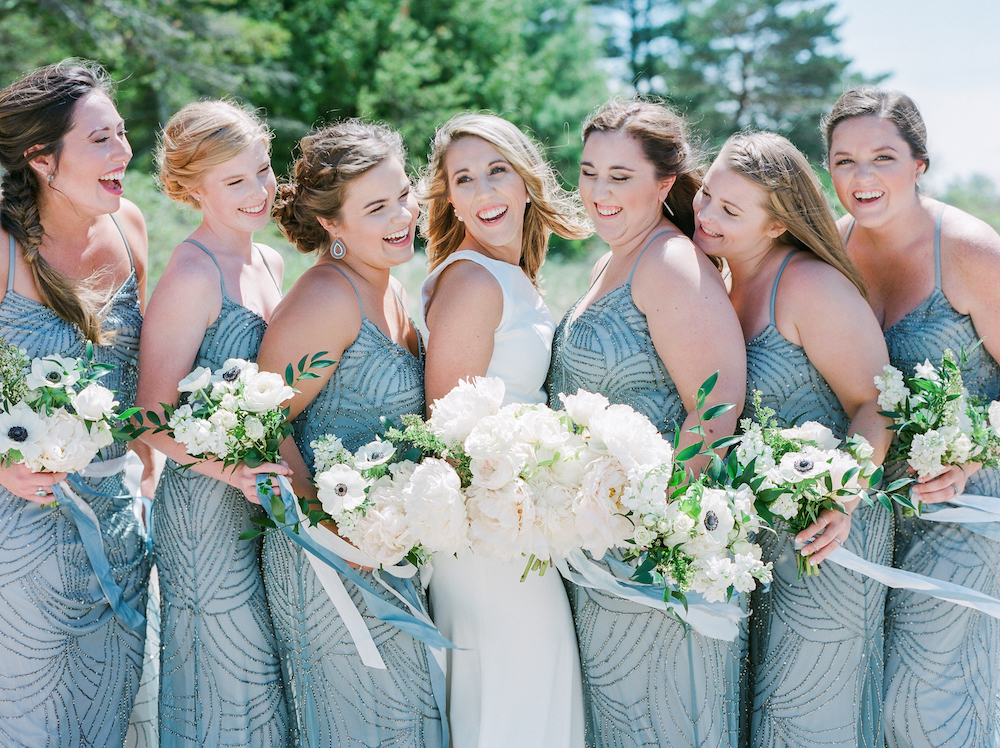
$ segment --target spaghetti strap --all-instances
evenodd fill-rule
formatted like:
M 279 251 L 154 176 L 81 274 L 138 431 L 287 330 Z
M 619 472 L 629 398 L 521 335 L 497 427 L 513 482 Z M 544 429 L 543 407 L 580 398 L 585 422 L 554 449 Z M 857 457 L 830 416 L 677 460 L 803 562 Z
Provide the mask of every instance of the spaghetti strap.
M 280 295 L 282 290 L 267 261 L 264 253 L 256 243 L 252 244 L 258 251 L 272 281 L 275 285 Z
M 127 251 L 132 269 L 134 269 L 134 261 L 130 246 L 125 234 L 120 223 L 113 213 L 111 217 L 115 224 L 123 240 Z
M 597 275 L 595 276 L 594 280 L 590 285 L 590 289 L 597 283 L 609 264 L 612 258 L 610 255 L 608 259 L 601 268 Z
M 844 244 L 845 250 L 849 241 L 851 234 L 856 223 L 856 220 L 852 217 L 849 224 L 847 231 L 844 238 Z
M 936 287 L 939 291 L 942 286 L 941 264 L 940 257 L 940 242 L 943 214 L 947 206 L 943 203 L 936 219 L 934 244 L 935 262 L 935 276 Z
M 9 264 L 7 286 L 6 290 L 9 294 L 13 289 L 15 268 L 16 256 L 16 243 L 14 238 L 11 234 L 9 237 Z
M 647 249 L 660 237 L 671 232 L 669 229 L 664 231 L 660 232 L 650 239 L 637 258 L 634 264 L 628 280 L 627 285 L 631 285 L 634 274 L 639 262 Z
M 362 301 L 355 285 L 348 275 L 345 272 L 335 265 L 328 265 L 341 274 L 349 282 L 353 289 L 358 300 L 361 311 L 363 321 L 367 319 L 364 310 L 363 302 Z
M 776 327 L 775 314 L 775 309 L 776 295 L 780 279 L 787 264 L 794 254 L 800 250 L 793 249 L 782 262 L 774 281 L 770 298 L 770 324 Z
M 192 244 L 200 249 L 208 255 L 219 271 L 220 281 L 223 297 L 230 298 L 227 293 L 221 267 L 212 253 L 204 245 L 197 241 L 189 238 L 184 241 Z

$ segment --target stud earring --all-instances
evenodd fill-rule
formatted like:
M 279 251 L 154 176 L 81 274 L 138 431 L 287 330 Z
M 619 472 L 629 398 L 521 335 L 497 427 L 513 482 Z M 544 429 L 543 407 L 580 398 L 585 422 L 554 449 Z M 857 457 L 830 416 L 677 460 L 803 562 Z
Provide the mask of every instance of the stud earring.
M 331 250 L 331 256 L 335 259 L 342 259 L 346 254 L 346 247 L 342 241 L 339 238 L 334 240 Z
M 531 202 L 530 195 L 526 197 L 526 204 L 530 204 Z
M 51 185 L 54 180 L 54 174 L 48 174 L 46 180 L 47 184 Z

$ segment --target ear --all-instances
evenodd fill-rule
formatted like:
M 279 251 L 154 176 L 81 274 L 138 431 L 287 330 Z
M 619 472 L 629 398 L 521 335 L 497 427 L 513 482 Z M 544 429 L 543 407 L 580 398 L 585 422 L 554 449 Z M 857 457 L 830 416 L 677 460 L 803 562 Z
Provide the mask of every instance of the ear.
M 916 178 L 918 182 L 925 172 L 927 168 L 926 162 L 917 160 L 916 169 Z
M 317 221 L 321 226 L 331 237 L 335 237 L 338 235 L 340 228 L 339 222 L 321 216 L 317 216 Z
M 663 203 L 666 199 L 669 193 L 676 181 L 676 175 L 672 175 L 660 180 L 658 194 L 659 202 Z
M 54 154 L 31 156 L 34 153 L 44 147 L 41 145 L 36 145 L 24 152 L 24 156 L 28 159 L 29 166 L 34 170 L 43 183 L 47 180 L 48 176 L 55 174 L 56 168 L 56 159 Z
M 779 237 L 787 231 L 787 228 L 781 223 L 777 221 L 771 221 L 765 228 L 764 232 L 766 236 L 773 241 Z

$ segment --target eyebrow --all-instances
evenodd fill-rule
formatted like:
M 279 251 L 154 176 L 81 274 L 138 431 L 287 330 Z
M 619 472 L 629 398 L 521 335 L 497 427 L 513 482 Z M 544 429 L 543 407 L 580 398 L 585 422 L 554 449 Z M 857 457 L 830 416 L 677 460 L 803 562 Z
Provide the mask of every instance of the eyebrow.
M 612 165 L 608 170 L 619 170 L 631 172 L 635 173 L 635 170 L 629 167 L 622 165 Z M 595 168 L 591 162 L 587 161 L 582 161 L 580 166 L 588 166 L 592 168 Z
M 897 149 L 890 145 L 884 145 L 873 149 L 873 152 L 887 151 L 897 152 Z M 849 152 L 840 151 L 836 151 L 832 156 L 837 157 L 843 155 L 850 155 Z
M 381 198 L 370 202 L 363 206 L 362 210 L 366 210 L 371 207 L 380 203 L 384 203 L 388 201 L 388 198 Z
M 112 129 L 109 125 L 104 127 L 98 128 L 90 132 L 87 137 L 90 138 L 95 134 L 104 131 Z M 124 119 L 120 119 L 116 124 L 116 125 L 120 126 L 124 125 Z
M 497 158 L 487 164 L 488 167 L 498 163 L 506 165 L 509 163 L 506 159 L 501 158 Z M 472 171 L 467 167 L 463 167 L 453 172 L 452 177 L 456 176 L 464 172 Z

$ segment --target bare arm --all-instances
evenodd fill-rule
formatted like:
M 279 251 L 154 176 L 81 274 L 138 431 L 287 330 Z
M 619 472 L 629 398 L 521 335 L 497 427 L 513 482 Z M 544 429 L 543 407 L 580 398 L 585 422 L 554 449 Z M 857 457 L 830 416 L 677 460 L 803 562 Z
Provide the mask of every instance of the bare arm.
M 429 333 L 425 366 L 425 392 L 429 410 L 432 403 L 446 394 L 464 378 L 486 375 L 493 353 L 495 332 L 500 323 L 503 312 L 503 297 L 499 284 L 485 268 L 471 261 L 457 261 L 445 269 L 439 277 L 426 311 L 426 320 Z
M 706 444 L 734 434 L 746 395 L 746 351 L 739 320 L 729 300 L 722 278 L 707 257 L 685 237 L 670 238 L 664 248 L 652 247 L 642 259 L 633 280 L 633 300 L 646 316 L 654 345 L 683 401 L 687 416 L 681 428 L 680 449 L 702 438 L 687 431 L 698 425 L 697 393 L 703 382 L 717 371 L 719 375 L 716 386 L 706 400 L 705 407 L 728 403 L 736 405 L 726 413 L 704 424 Z M 688 466 L 697 471 L 708 463 L 706 456 L 688 462 Z

